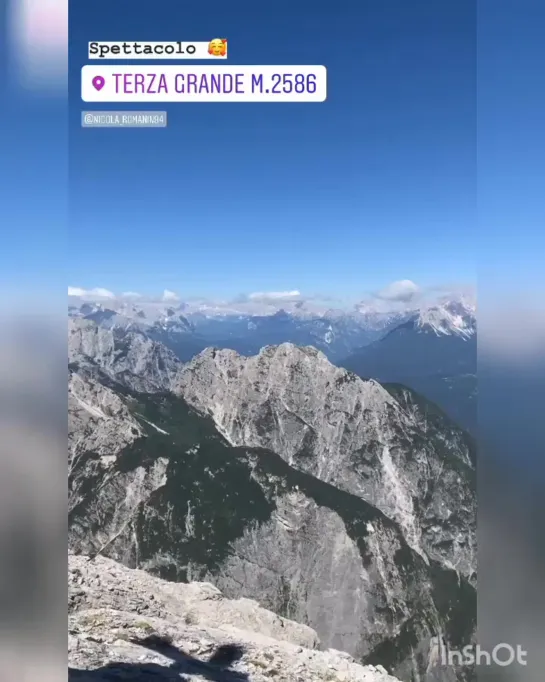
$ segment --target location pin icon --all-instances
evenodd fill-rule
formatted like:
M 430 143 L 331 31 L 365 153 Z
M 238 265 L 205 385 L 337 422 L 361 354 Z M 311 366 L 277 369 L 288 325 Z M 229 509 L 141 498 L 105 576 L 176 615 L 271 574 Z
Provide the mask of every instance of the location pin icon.
M 93 78 L 92 83 L 94 87 L 97 91 L 101 90 L 105 84 L 105 79 L 101 76 L 97 76 Z

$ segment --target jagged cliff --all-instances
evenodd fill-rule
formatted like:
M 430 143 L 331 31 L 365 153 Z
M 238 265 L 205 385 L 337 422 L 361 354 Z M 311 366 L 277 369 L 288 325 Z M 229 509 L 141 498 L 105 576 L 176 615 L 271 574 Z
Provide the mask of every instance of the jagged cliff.
M 102 376 L 113 378 L 136 391 L 145 391 L 170 390 L 181 366 L 180 362 L 170 350 L 141 333 L 105 328 L 89 320 L 70 317 L 68 327 L 68 361 L 98 367 L 103 371 Z
M 154 380 L 138 379 L 154 391 L 135 390 L 134 365 L 143 359 L 124 346 L 116 357 L 116 343 L 127 344 L 127 338 L 95 344 L 80 341 L 71 355 L 69 387 L 70 415 L 70 545 L 76 553 L 99 553 L 173 581 L 210 581 L 231 598 L 250 597 L 277 614 L 314 628 L 323 646 L 345 650 L 364 663 L 379 664 L 402 679 L 469 680 L 468 673 L 453 670 L 427 671 L 429 638 L 443 632 L 453 646 L 468 643 L 474 629 L 475 593 L 473 588 L 475 507 L 471 448 L 466 436 L 408 391 L 361 380 L 333 366 L 319 352 L 288 345 L 266 349 L 255 358 L 242 358 L 233 352 L 208 350 L 184 367 L 158 346 L 149 351 Z

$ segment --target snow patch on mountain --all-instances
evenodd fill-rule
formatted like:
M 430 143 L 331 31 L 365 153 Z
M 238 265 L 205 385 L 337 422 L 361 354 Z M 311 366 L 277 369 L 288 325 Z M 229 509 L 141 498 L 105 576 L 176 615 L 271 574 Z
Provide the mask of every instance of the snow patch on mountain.
M 467 301 L 461 300 L 459 301 L 449 301 L 442 304 L 418 311 L 415 321 L 415 326 L 418 330 L 425 331 L 430 331 L 434 333 L 438 336 L 448 336 L 453 335 L 468 339 L 476 333 L 476 308 Z

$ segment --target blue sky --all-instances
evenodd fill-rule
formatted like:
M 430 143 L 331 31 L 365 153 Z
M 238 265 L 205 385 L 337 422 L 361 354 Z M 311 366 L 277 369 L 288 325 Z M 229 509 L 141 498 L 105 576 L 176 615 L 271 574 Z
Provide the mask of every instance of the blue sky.
M 399 279 L 411 279 L 424 286 L 447 282 L 472 282 L 475 278 L 476 167 L 475 20 L 474 3 L 464 0 L 437 3 L 415 0 L 276 3 L 265 6 L 247 2 L 180 3 L 176 0 L 132 1 L 130 6 L 110 0 L 70 3 L 69 281 L 73 286 L 152 292 L 167 288 L 187 295 L 231 297 L 244 292 L 290 290 L 355 297 Z M 219 36 L 229 38 L 230 64 L 325 64 L 328 69 L 328 101 L 314 104 L 168 104 L 169 126 L 166 130 L 81 130 L 80 111 L 93 108 L 80 102 L 80 76 L 89 40 L 206 40 Z M 115 104 L 94 107 L 116 109 Z

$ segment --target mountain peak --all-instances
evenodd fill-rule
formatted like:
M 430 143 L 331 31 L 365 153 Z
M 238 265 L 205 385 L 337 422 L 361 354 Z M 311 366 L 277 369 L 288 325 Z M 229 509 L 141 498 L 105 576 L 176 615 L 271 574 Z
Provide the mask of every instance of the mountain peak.
M 314 359 L 321 363 L 326 363 L 334 371 L 338 369 L 332 364 L 324 353 L 313 346 L 302 346 L 289 342 L 285 342 L 280 344 L 263 346 L 255 356 L 247 357 L 232 349 L 226 348 L 209 347 L 205 349 L 196 357 L 202 359 L 213 358 L 219 358 L 223 361 L 254 362 L 272 361 L 289 362 L 293 363 L 307 359 Z
M 365 459 L 376 457 L 376 466 L 382 466 L 389 492 L 378 494 L 373 503 L 404 528 L 409 545 L 421 554 L 428 541 L 417 529 L 418 525 L 410 494 L 399 481 L 389 478 L 393 465 L 390 454 L 399 451 L 398 436 L 414 428 L 421 428 L 421 417 L 416 414 L 414 405 L 405 404 L 377 381 L 362 378 L 329 362 L 325 355 L 314 348 L 286 343 L 263 348 L 257 356 L 245 357 L 228 350 L 206 351 L 182 368 L 175 391 L 196 410 L 212 418 L 220 432 L 231 445 L 271 449 L 288 463 L 357 495 L 368 488 Z M 442 416 L 434 428 L 447 428 L 460 451 L 465 451 L 464 434 L 451 425 L 438 426 Z M 456 558 L 460 567 L 471 560 L 465 549 Z M 426 447 L 430 447 L 434 437 L 430 421 Z M 418 458 L 419 447 L 415 443 L 408 456 Z M 464 454 L 462 459 L 466 466 L 470 458 Z
M 472 337 L 476 332 L 476 311 L 475 306 L 463 299 L 446 301 L 444 303 L 420 310 L 414 319 L 414 325 L 416 329 L 427 332 L 431 332 L 439 336 L 458 336 L 466 339 Z

